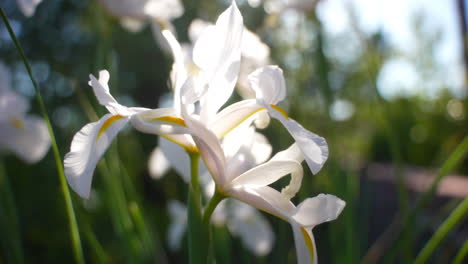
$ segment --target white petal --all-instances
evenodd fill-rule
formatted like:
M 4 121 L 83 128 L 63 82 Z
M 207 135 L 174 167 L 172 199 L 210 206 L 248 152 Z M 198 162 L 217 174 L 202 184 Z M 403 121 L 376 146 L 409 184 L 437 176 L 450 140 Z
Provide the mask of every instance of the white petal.
M 245 100 L 232 104 L 225 108 L 215 116 L 214 120 L 209 124 L 210 129 L 218 138 L 222 138 L 228 133 L 235 128 L 244 122 L 249 124 L 256 119 L 261 111 L 265 111 L 265 109 L 262 105 L 258 104 L 256 100 L 251 99 L 249 100 Z
M 309 263 L 316 264 L 317 262 L 317 254 L 316 250 L 315 241 L 312 233 L 310 228 L 306 228 L 292 223 L 292 227 L 294 236 L 297 258 L 297 263 L 300 264 L 311 264 Z
M 120 24 L 123 28 L 132 33 L 136 33 L 141 32 L 146 24 L 144 21 L 137 19 L 129 17 L 124 17 L 119 20 Z
M 256 165 L 264 162 L 270 158 L 272 151 L 272 147 L 267 138 L 263 135 L 257 132 L 254 135 L 254 139 L 253 143 L 251 147 L 251 151 L 254 157 Z
M 17 0 L 19 7 L 23 14 L 27 17 L 30 17 L 35 14 L 34 13 L 37 5 L 41 3 L 42 0 Z
M 180 249 L 183 237 L 187 227 L 187 210 L 186 206 L 182 203 L 178 201 L 174 200 L 170 200 L 168 203 L 168 208 L 169 214 L 171 221 L 169 226 L 168 235 L 168 243 L 171 250 L 176 250 Z
M 0 141 L 0 145 L 16 154 L 21 159 L 28 163 L 35 163 L 42 159 L 49 150 L 51 141 L 46 124 L 42 119 L 32 116 L 27 116 L 21 119 L 12 119 L 11 122 L 1 122 L 0 129 L 2 135 Z
M 106 70 L 101 70 L 99 73 L 99 79 L 97 79 L 90 73 L 90 80 L 88 83 L 93 89 L 94 93 L 98 100 L 100 104 L 106 107 L 110 113 L 114 115 L 129 116 L 133 113 L 127 109 L 127 107 L 120 105 L 110 93 L 109 90 L 108 82 L 110 78 L 109 72 Z
M 286 95 L 285 80 L 284 81 L 283 71 L 277 66 L 270 65 L 262 68 L 258 69 L 249 75 L 248 78 L 251 88 L 255 91 L 257 99 L 269 105 L 272 104 L 276 104 L 284 99 Z
M 208 77 L 209 83 L 209 90 L 207 99 L 202 110 L 212 114 L 216 113 L 223 104 L 228 100 L 232 93 L 237 79 L 240 67 L 242 30 L 244 26 L 242 16 L 234 1 L 231 6 L 219 16 L 215 26 L 206 29 L 195 44 L 193 58 L 194 62 L 205 72 Z
M 190 159 L 187 153 L 184 148 L 165 139 L 160 137 L 159 140 L 159 146 L 162 152 L 167 159 L 171 167 L 173 167 L 186 183 L 189 183 L 191 178 Z
M 154 149 L 150 156 L 148 163 L 149 171 L 150 176 L 154 179 L 159 179 L 163 177 L 167 172 L 170 168 L 170 164 L 161 149 L 159 145 L 158 147 Z
M 229 200 L 229 208 L 230 217 L 227 218 L 227 225 L 231 233 L 236 236 L 239 236 L 246 248 L 257 256 L 264 256 L 270 253 L 273 245 L 274 235 L 271 226 L 265 217 L 252 207 L 244 203 L 233 200 Z
M 195 18 L 191 23 L 188 30 L 188 34 L 191 42 L 194 43 L 196 42 L 201 35 L 209 26 L 213 26 L 213 24 L 209 22 L 205 21 L 201 19 Z
M 304 200 L 297 208 L 297 212 L 292 216 L 296 221 L 303 226 L 309 227 L 311 228 L 321 223 L 331 221 L 336 219 L 342 211 L 346 203 L 342 200 L 335 196 L 326 194 L 320 194 L 318 196 Z
M 100 119 L 99 121 L 88 124 L 81 129 L 74 137 L 71 144 L 70 152 L 65 155 L 64 164 L 66 177 L 69 184 L 74 191 L 84 198 L 89 198 L 93 174 L 97 163 L 119 131 L 121 130 L 128 121 L 128 118 L 116 115 L 107 114 Z
M 290 216 L 295 212 L 296 208 L 292 202 L 287 199 L 279 192 L 272 188 L 268 186 L 262 187 L 247 185 L 241 185 L 225 190 L 226 194 L 227 195 L 244 202 L 256 208 L 278 217 L 284 220 L 289 222 Z
M 144 9 L 145 14 L 150 17 L 159 19 L 167 21 L 180 17 L 184 12 L 184 8 L 180 1 L 181 0 L 147 0 Z
M 174 63 L 172 71 L 174 78 L 173 82 L 174 94 L 174 108 L 180 111 L 180 89 L 187 78 L 187 72 L 185 66 L 185 58 L 181 47 L 179 43 L 170 30 L 163 30 L 162 35 L 166 40 L 170 47 L 174 58 Z
M 322 168 L 328 157 L 328 146 L 325 139 L 307 130 L 294 120 L 290 119 L 286 119 L 281 113 L 276 110 L 269 108 L 269 112 L 272 116 L 280 121 L 285 127 L 289 132 L 294 139 L 296 143 L 301 150 L 308 165 L 312 173 L 316 174 Z
M 4 91 L 0 92 L 0 122 L 8 121 L 12 118 L 19 118 L 25 114 L 29 108 L 29 104 L 26 98 L 12 91 Z
M 177 116 L 175 109 L 169 108 L 158 108 L 160 109 L 155 109 L 141 112 L 132 116 L 131 121 L 132 125 L 138 130 L 145 133 L 160 135 L 173 134 L 183 134 L 188 133 L 185 125 L 185 121 L 181 118 Z
M 218 141 L 217 137 L 200 122 L 194 119 L 187 115 L 184 115 L 185 121 L 196 144 L 203 160 L 204 160 L 206 167 L 212 175 L 214 181 L 219 185 L 224 185 L 226 182 L 226 173 L 225 175 L 226 163 L 224 153 L 219 141 Z

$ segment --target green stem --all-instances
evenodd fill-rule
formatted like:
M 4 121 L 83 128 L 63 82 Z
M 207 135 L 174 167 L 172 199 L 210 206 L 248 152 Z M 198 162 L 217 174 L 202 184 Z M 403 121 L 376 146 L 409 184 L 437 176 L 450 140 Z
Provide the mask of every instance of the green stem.
M 464 243 L 462 247 L 457 254 L 454 259 L 452 263 L 453 264 L 462 264 L 464 259 L 468 256 L 468 238 Z
M 468 212 L 468 198 L 465 198 L 457 207 L 437 230 L 421 251 L 417 257 L 414 263 L 417 264 L 421 264 L 426 263 L 429 258 L 440 243 L 455 226 L 465 217 Z
M 22 246 L 21 235 L 15 201 L 11 185 L 9 181 L 8 176 L 2 162 L 0 160 L 0 194 L 2 194 L 2 200 L 4 200 L 4 204 L 0 204 L 0 229 L 2 234 L 5 234 L 6 237 L 2 238 L 3 241 L 4 251 L 6 254 L 9 263 L 25 263 L 24 259 L 24 255 Z
M 188 236 L 189 258 L 189 264 L 207 264 L 209 248 L 209 228 L 203 224 L 201 206 L 201 195 L 198 176 L 198 171 L 199 153 L 188 153 L 190 157 L 191 173 L 191 181 L 189 189 L 188 206 Z
M 207 206 L 204 213 L 203 218 L 203 225 L 208 226 L 209 226 L 212 213 L 213 213 L 217 205 L 225 198 L 227 198 L 225 196 L 216 190 L 213 197 L 212 197 Z
M 3 8 L 0 7 L 0 14 L 5 24 L 17 50 L 24 64 L 35 90 L 37 100 L 41 114 L 47 126 L 50 135 L 51 143 L 58 173 L 62 192 L 64 197 L 70 231 L 71 241 L 74 253 L 75 261 L 80 264 L 85 263 L 81 243 L 80 236 L 71 197 L 70 194 L 62 165 L 61 156 L 56 141 L 52 126 L 44 103 L 42 99 L 39 87 L 33 76 L 31 68 L 22 48 L 15 34 L 10 25 L 9 21 L 4 12 Z

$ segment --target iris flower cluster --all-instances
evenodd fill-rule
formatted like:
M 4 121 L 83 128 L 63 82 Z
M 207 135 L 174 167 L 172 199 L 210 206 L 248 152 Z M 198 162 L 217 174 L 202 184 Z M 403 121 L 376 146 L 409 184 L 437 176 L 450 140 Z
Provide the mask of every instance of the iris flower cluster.
M 346 203 L 333 195 L 323 194 L 308 198 L 297 205 L 290 201 L 300 189 L 303 176 L 303 160 L 314 174 L 318 174 L 328 157 L 328 147 L 325 139 L 309 131 L 293 119 L 277 105 L 286 98 L 286 86 L 282 70 L 278 66 L 268 65 L 257 69 L 247 76 L 248 83 L 255 97 L 224 106 L 233 92 L 239 77 L 244 27 L 242 15 L 234 2 L 221 14 L 214 25 L 207 25 L 194 43 L 189 64 L 177 39 L 169 29 L 163 29 L 161 33 L 171 50 L 174 60 L 171 78 L 174 93 L 171 107 L 153 109 L 129 107 L 119 104 L 110 92 L 108 84 L 110 76 L 106 70 L 100 71 L 98 77 L 91 75 L 89 82 L 100 104 L 106 107 L 109 112 L 98 121 L 85 125 L 73 138 L 70 152 L 66 154 L 64 162 L 67 180 L 72 189 L 84 198 L 89 198 L 93 174 L 97 163 L 118 133 L 128 124 L 141 132 L 162 136 L 159 151 L 163 152 L 166 161 L 188 180 L 190 174 L 189 157 L 202 157 L 203 163 L 198 172 L 208 175 L 202 183 L 206 188 L 207 197 L 232 198 L 282 219 L 291 225 L 294 237 L 298 263 L 317 263 L 317 256 L 312 229 L 318 224 L 336 219 Z M 277 153 L 270 160 L 271 147 L 266 139 L 255 129 L 267 126 L 271 118 L 277 119 L 286 129 L 295 141 L 289 148 Z M 290 183 L 279 191 L 270 186 L 284 177 L 290 177 Z M 249 236 L 242 236 L 249 231 L 242 228 L 242 221 L 231 224 L 249 245 Z M 229 213 L 240 216 L 245 212 L 238 207 Z M 263 252 L 270 247 L 266 245 L 257 250 Z

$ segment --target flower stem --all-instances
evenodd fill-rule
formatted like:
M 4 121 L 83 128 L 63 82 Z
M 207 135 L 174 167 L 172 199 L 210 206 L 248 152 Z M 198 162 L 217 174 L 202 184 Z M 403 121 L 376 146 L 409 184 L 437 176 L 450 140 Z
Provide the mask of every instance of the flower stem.
M 426 263 L 436 248 L 440 243 L 455 226 L 457 224 L 467 215 L 468 211 L 468 198 L 465 198 L 455 209 L 450 215 L 437 230 L 421 251 L 414 262 L 415 264 L 419 264 Z
M 72 244 L 74 253 L 75 261 L 80 264 L 85 263 L 81 243 L 80 236 L 71 198 L 64 173 L 61 157 L 56 141 L 52 126 L 44 103 L 42 99 L 39 87 L 33 76 L 31 68 L 27 59 L 15 34 L 10 25 L 9 21 L 4 12 L 3 8 L 0 7 L 0 14 L 5 24 L 17 50 L 24 64 L 35 90 L 36 96 L 40 111 L 48 129 L 52 147 L 60 182 L 61 188 L 65 201 L 65 203 L 68 219 Z
M 189 258 L 189 263 L 194 264 L 206 264 L 208 259 L 209 239 L 209 230 L 207 226 L 203 225 L 201 206 L 201 194 L 199 184 L 198 171 L 199 153 L 188 153 L 190 157 L 191 177 L 191 181 L 189 189 L 188 204 L 188 236 Z
M 226 196 L 217 191 L 215 191 L 214 195 L 209 202 L 205 210 L 203 217 L 203 223 L 206 227 L 207 226 L 210 224 L 210 221 L 212 214 L 217 206 Z

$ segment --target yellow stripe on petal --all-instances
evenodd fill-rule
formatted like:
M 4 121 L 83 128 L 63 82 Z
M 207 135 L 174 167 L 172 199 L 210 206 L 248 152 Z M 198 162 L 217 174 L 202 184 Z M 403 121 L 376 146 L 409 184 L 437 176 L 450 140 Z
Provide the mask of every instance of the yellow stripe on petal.
M 115 122 L 125 117 L 121 116 L 122 115 L 114 115 L 106 120 L 103 124 L 98 132 L 97 139 L 99 139 L 102 134 Z
M 164 117 L 160 117 L 151 119 L 151 121 L 157 121 L 170 123 L 179 125 L 185 127 L 186 127 L 185 121 L 181 118 L 172 116 L 162 116 Z
M 301 227 L 300 229 L 304 237 L 305 243 L 307 248 L 308 248 L 310 255 L 311 263 L 314 263 L 314 258 L 315 252 L 314 247 L 314 243 L 312 239 L 307 231 L 304 227 Z
M 280 113 L 287 119 L 289 119 L 289 117 L 285 110 L 284 110 L 278 106 L 276 105 L 272 105 L 274 104 L 270 105 L 270 107 L 271 107 Z

